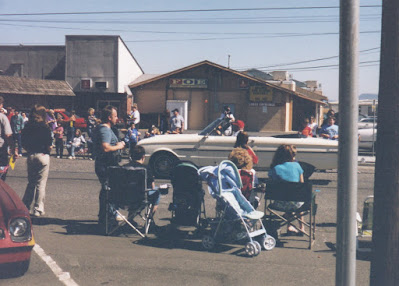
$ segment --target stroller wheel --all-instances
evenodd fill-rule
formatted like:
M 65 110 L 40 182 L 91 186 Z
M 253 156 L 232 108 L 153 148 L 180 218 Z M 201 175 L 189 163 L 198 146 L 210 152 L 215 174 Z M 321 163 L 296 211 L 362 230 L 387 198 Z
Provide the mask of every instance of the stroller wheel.
M 259 242 L 254 240 L 255 241 L 253 241 L 257 249 L 258 255 L 260 253 L 262 249 L 261 250 L 261 246 Z
M 245 251 L 247 255 L 251 257 L 256 256 L 260 253 L 257 248 L 255 243 L 253 242 L 248 242 L 245 246 Z
M 264 249 L 268 251 L 273 249 L 274 248 L 276 244 L 276 241 L 272 236 L 268 235 L 264 235 L 266 236 L 262 236 L 260 243 Z
M 215 245 L 215 240 L 212 236 L 208 235 L 204 235 L 202 239 L 202 244 L 205 249 L 209 251 L 209 250 L 213 249 L 213 248 Z

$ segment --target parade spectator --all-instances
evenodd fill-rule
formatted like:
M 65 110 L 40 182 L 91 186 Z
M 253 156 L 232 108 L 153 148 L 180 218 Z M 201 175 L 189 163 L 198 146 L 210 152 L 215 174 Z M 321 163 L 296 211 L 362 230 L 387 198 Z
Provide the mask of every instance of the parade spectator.
M 21 115 L 23 119 L 24 125 L 25 127 L 26 123 L 30 120 L 29 119 L 26 114 L 26 112 L 21 112 Z
M 127 143 L 130 151 L 131 153 L 133 149 L 137 144 L 140 139 L 141 134 L 136 128 L 134 123 L 132 121 L 131 125 L 128 130 L 125 137 L 125 143 Z
M 158 128 L 154 125 L 153 124 L 145 134 L 144 138 L 146 138 L 153 137 L 157 135 L 161 135 L 161 134 Z
M 16 151 L 13 138 L 13 133 L 9 121 L 4 113 L 0 113 L 0 166 L 3 170 L 9 164 L 9 155 L 15 159 L 18 157 L 18 153 Z M 7 174 L 8 167 L 6 168 L 1 177 L 2 180 L 5 181 Z M 4 102 L 4 98 L 0 95 L 0 109 L 5 109 L 3 108 Z
M 8 111 L 4 114 L 6 114 L 9 121 L 10 123 L 11 121 L 11 119 L 14 114 L 15 109 L 12 107 L 7 107 L 6 111 L 7 110 Z
M 87 133 L 89 138 L 93 137 L 92 136 L 92 132 L 96 126 L 98 121 L 98 120 L 95 115 L 95 110 L 94 108 L 90 108 L 88 109 L 87 126 Z
M 311 116 L 310 119 L 309 126 L 311 129 L 312 136 L 315 137 L 317 133 L 318 125 L 315 121 L 315 120 L 314 116 Z
M 101 117 L 102 124 L 99 124 L 94 130 L 92 136 L 93 146 L 93 150 L 95 158 L 95 171 L 102 187 L 99 196 L 99 223 L 102 227 L 105 223 L 106 201 L 106 189 L 105 187 L 107 166 L 115 166 L 119 165 L 119 150 L 122 150 L 125 146 L 125 142 L 119 142 L 118 138 L 111 128 L 118 122 L 117 109 L 109 104 L 102 110 Z
M 321 126 L 323 127 L 323 126 L 328 124 L 328 119 L 331 117 L 335 117 L 335 111 L 332 109 L 330 109 L 325 116 Z
M 72 109 L 70 118 L 68 119 L 67 126 L 67 142 L 72 142 L 72 141 L 74 137 L 75 131 L 76 117 L 74 109 L 73 111 Z
M 248 144 L 249 137 L 247 132 L 243 131 L 243 132 L 238 133 L 234 147 L 235 148 L 242 148 L 246 150 L 248 152 L 252 159 L 253 164 L 258 164 L 258 158 L 254 151 L 253 150 Z
M 256 210 L 259 204 L 259 199 L 253 191 L 253 189 L 257 183 L 257 179 L 255 170 L 253 169 L 253 165 L 252 158 L 246 149 L 239 147 L 233 149 L 228 158 L 230 160 L 236 165 L 239 170 L 240 175 L 242 183 L 241 191 L 245 198 L 253 205 Z
M 179 114 L 179 110 L 177 108 L 172 111 L 173 112 L 173 116 L 170 119 L 170 123 L 171 133 L 176 134 L 181 134 L 183 133 L 184 123 L 184 118 Z
M 71 143 L 72 144 L 67 144 L 67 148 L 70 156 L 67 158 L 72 159 L 76 159 L 75 155 L 75 151 L 77 151 L 85 147 L 85 145 L 86 141 L 80 129 L 76 129 L 74 138 L 73 139 Z
M 62 159 L 63 155 L 64 145 L 63 136 L 64 138 L 64 129 L 62 125 L 62 120 L 63 119 L 59 118 L 57 120 L 57 126 L 55 130 L 54 131 L 55 142 L 56 152 L 56 157 Z
M 18 152 L 19 156 L 22 156 L 22 149 L 21 136 L 21 132 L 24 127 L 24 124 L 23 119 L 19 112 L 20 111 L 15 111 L 14 114 L 11 119 L 11 127 L 12 129 L 14 142 L 17 143 L 18 147 Z
M 223 111 L 220 117 L 220 119 L 224 119 L 227 118 L 229 123 L 227 127 L 224 127 L 224 135 L 229 136 L 233 134 L 232 127 L 232 125 L 231 125 L 235 120 L 235 118 L 231 111 L 230 107 L 226 105 L 225 107 L 224 105 Z
M 27 161 L 28 177 L 28 183 L 22 200 L 32 215 L 36 217 L 42 216 L 45 214 L 44 207 L 44 202 L 47 182 L 50 164 L 50 151 L 52 144 L 51 132 L 49 127 L 46 123 L 46 110 L 44 106 L 37 104 L 32 108 L 30 115 L 31 119 L 22 131 L 22 144 L 28 155 Z
M 302 135 L 308 137 L 312 137 L 313 133 L 312 135 L 312 130 L 310 126 L 309 125 L 309 119 L 305 118 L 303 121 L 302 126 L 303 128 L 301 132 Z
M 47 112 L 46 117 L 46 122 L 50 128 L 52 139 L 54 139 L 54 131 L 57 126 L 57 122 L 55 117 L 55 113 L 53 109 L 51 109 Z
M 132 110 L 129 116 L 128 117 L 128 123 L 130 126 L 130 123 L 134 123 L 137 129 L 139 128 L 140 118 L 140 112 L 138 111 L 138 107 L 137 103 L 134 103 L 132 107 Z
M 323 125 L 320 132 L 320 136 L 326 139 L 334 140 L 338 140 L 339 136 L 339 129 L 337 125 L 335 125 L 335 118 L 333 117 L 329 117 L 326 125 Z
M 275 181 L 300 182 L 303 183 L 304 179 L 303 174 L 304 172 L 302 168 L 299 163 L 295 161 L 296 151 L 296 147 L 292 145 L 286 145 L 284 144 L 279 146 L 274 155 L 270 168 L 268 175 L 270 180 Z M 303 202 L 287 201 L 279 201 L 275 200 L 273 203 L 273 207 L 283 210 L 286 212 L 284 215 L 286 217 L 290 216 L 292 212 L 294 212 L 300 208 L 303 204 Z M 287 233 L 291 234 L 295 234 L 302 235 L 294 226 L 289 225 L 287 229 Z M 300 221 L 299 225 L 300 229 L 304 231 L 304 226 Z
M 160 194 L 158 190 L 156 190 L 154 179 L 154 177 L 151 169 L 146 167 L 144 164 L 145 158 L 145 150 L 143 146 L 137 145 L 130 151 L 132 151 L 130 155 L 131 162 L 125 165 L 126 166 L 138 167 L 142 167 L 147 169 L 147 188 L 151 189 L 148 193 L 148 199 L 150 203 L 154 205 L 152 215 L 151 213 L 152 221 L 155 227 L 154 216 L 156 211 L 158 207 L 160 200 Z

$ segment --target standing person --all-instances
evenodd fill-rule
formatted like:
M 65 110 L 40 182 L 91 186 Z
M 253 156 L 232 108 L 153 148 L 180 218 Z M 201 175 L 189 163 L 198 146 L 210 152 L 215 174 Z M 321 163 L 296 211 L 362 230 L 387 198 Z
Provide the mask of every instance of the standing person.
M 295 161 L 296 151 L 296 147 L 292 145 L 286 145 L 284 144 L 279 146 L 274 155 L 270 168 L 268 175 L 270 180 L 275 181 L 300 182 L 303 183 L 304 179 L 303 174 L 304 172 L 302 168 L 299 163 Z M 289 216 L 290 212 L 294 212 L 302 206 L 304 202 L 286 201 L 277 201 L 277 200 L 272 203 L 280 209 L 286 211 L 285 216 Z M 289 225 L 287 229 L 287 233 L 296 234 L 301 234 L 294 226 Z M 299 226 L 302 231 L 304 231 L 304 226 L 300 221 Z
M 25 112 L 22 112 L 21 115 L 23 119 L 24 123 L 24 127 L 25 125 L 28 121 L 29 120 Z
M 251 157 L 254 165 L 258 164 L 258 158 L 254 151 L 253 150 L 248 144 L 248 142 L 249 138 L 248 133 L 243 131 L 243 132 L 238 133 L 235 145 L 234 144 L 234 148 L 242 148 L 246 150 Z
M 139 128 L 140 118 L 140 112 L 138 111 L 138 107 L 137 103 L 134 103 L 132 107 L 132 110 L 128 116 L 128 118 L 127 123 L 130 127 L 131 123 L 134 123 L 137 129 Z
M 161 116 L 160 125 L 160 130 L 161 134 L 167 134 L 169 129 L 170 114 L 169 110 L 165 110 L 164 114 Z
M 56 153 L 56 157 L 62 159 L 63 155 L 64 145 L 63 136 L 64 138 L 64 129 L 62 125 L 62 120 L 63 119 L 59 118 L 57 120 L 57 126 L 55 130 L 54 131 L 55 141 Z
M 14 157 L 14 159 L 18 157 L 18 153 L 16 153 L 15 147 L 13 139 L 13 133 L 11 128 L 10 123 L 7 117 L 4 113 L 0 113 L 0 167 L 3 168 L 9 164 L 9 155 Z M 0 109 L 3 109 L 4 102 L 4 98 L 0 95 Z M 1 176 L 1 180 L 5 181 L 7 173 L 8 168 Z
M 96 126 L 97 124 L 97 120 L 98 120 L 95 115 L 95 110 L 94 108 L 90 108 L 88 109 L 87 126 L 87 133 L 89 138 L 93 137 L 92 136 L 92 132 Z
M 331 116 L 331 117 L 328 118 L 327 124 L 322 126 L 320 133 L 320 136 L 326 139 L 334 140 L 338 140 L 339 136 L 338 127 L 339 126 L 335 125 L 335 118 Z
M 50 162 L 50 151 L 52 144 L 51 132 L 49 127 L 46 123 L 46 110 L 44 106 L 37 104 L 32 109 L 30 116 L 31 120 L 27 124 L 22 133 L 22 144 L 28 155 L 27 161 L 28 177 L 28 183 L 22 200 L 32 215 L 36 217 L 45 215 L 44 204 L 46 185 L 48 177 Z
M 55 117 L 55 113 L 53 109 L 50 109 L 47 113 L 46 118 L 46 122 L 50 128 L 51 134 L 52 139 L 54 139 L 54 131 L 57 126 L 57 122 Z
M 117 123 L 118 117 L 116 108 L 108 104 L 102 111 L 101 116 L 102 123 L 95 128 L 92 135 L 93 143 L 93 150 L 95 158 L 95 172 L 102 186 L 99 196 L 99 224 L 103 226 L 105 222 L 106 200 L 106 190 L 104 185 L 106 181 L 107 167 L 110 166 L 115 166 L 119 165 L 118 155 L 118 151 L 123 149 L 125 145 L 124 141 L 120 142 L 111 128 Z
M 174 115 L 170 118 L 170 125 L 171 133 L 180 134 L 184 133 L 183 132 L 184 124 L 184 118 L 179 114 L 179 110 L 177 108 L 172 111 Z
M 22 149 L 21 136 L 21 132 L 24 127 L 24 124 L 23 119 L 19 112 L 20 111 L 15 111 L 13 116 L 11 118 L 11 127 L 12 129 L 14 142 L 18 144 L 18 152 L 19 156 L 22 156 Z
M 73 109 L 71 112 L 71 115 L 68 121 L 67 130 L 67 142 L 72 142 L 73 139 L 75 134 L 75 127 L 76 119 L 75 112 Z

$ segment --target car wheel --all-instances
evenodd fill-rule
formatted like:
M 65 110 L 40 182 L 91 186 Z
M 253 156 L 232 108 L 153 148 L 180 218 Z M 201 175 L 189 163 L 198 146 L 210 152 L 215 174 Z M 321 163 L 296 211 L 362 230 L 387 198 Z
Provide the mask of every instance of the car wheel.
M 172 168 L 177 159 L 173 154 L 166 152 L 161 152 L 156 154 L 151 158 L 150 165 L 152 169 L 153 173 L 156 178 L 165 179 L 171 178 L 170 177 L 172 169 Z

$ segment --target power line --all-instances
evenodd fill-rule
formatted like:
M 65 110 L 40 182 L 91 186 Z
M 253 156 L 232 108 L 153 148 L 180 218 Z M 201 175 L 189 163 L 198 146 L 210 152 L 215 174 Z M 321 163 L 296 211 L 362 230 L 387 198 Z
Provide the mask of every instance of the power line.
M 113 14 L 139 14 L 162 13 L 191 13 L 214 12 L 225 12 L 248 11 L 263 11 L 286 10 L 303 10 L 326 9 L 339 9 L 339 6 L 312 6 L 302 7 L 296 6 L 298 7 L 273 7 L 251 8 L 239 8 L 217 9 L 193 9 L 171 10 L 147 10 L 125 11 L 104 11 L 70 12 L 53 12 L 31 13 L 4 13 L 0 14 L 0 16 L 32 16 L 55 15 L 90 15 Z M 381 5 L 360 5 L 360 8 L 381 8 Z

